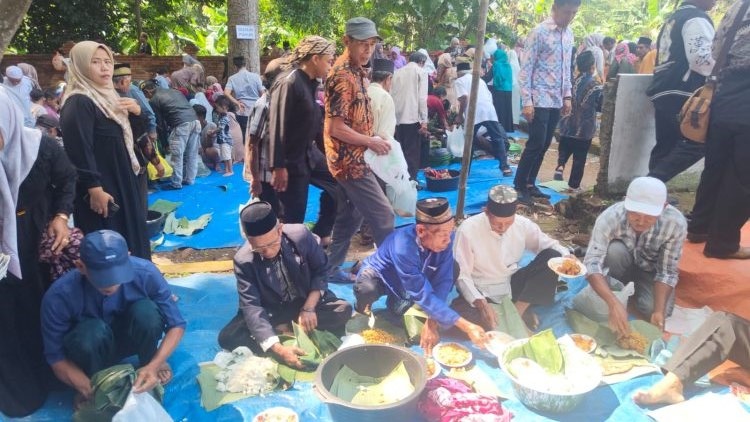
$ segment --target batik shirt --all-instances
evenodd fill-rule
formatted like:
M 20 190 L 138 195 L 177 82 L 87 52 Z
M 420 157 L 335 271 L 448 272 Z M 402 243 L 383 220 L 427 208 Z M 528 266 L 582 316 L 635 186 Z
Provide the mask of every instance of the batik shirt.
M 563 104 L 563 98 L 571 96 L 571 70 L 572 51 L 574 39 L 570 28 L 561 28 L 554 22 L 552 18 L 548 18 L 531 32 L 527 40 L 526 59 L 521 68 L 520 81 L 523 106 L 531 106 L 545 108 L 561 108 Z
M 596 219 L 591 238 L 584 260 L 584 264 L 590 274 L 605 274 L 603 267 L 609 245 L 612 241 L 617 240 L 622 241 L 633 256 L 635 264 L 643 271 L 655 273 L 655 281 L 659 281 L 673 287 L 678 283 L 678 266 L 687 232 L 687 223 L 680 211 L 670 205 L 666 206 L 654 225 L 648 230 L 638 235 L 630 226 L 627 220 L 627 212 L 622 201 L 609 207 Z
M 369 82 L 366 77 L 366 73 L 361 67 L 355 68 L 350 65 L 349 54 L 346 52 L 337 59 L 328 76 L 325 86 L 325 117 L 324 140 L 328 167 L 332 175 L 337 179 L 359 179 L 369 174 L 370 170 L 364 160 L 365 147 L 350 144 L 330 136 L 332 118 L 342 118 L 345 124 L 358 133 L 368 136 L 373 136 L 373 115 L 367 89 Z

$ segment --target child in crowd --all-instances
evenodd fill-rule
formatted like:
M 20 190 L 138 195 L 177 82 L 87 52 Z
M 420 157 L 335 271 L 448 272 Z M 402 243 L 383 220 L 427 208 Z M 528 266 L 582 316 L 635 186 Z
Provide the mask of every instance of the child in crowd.
M 57 88 L 48 88 L 44 90 L 44 107 L 47 113 L 59 119 L 60 97 L 62 96 L 57 92 Z
M 573 163 L 568 184 L 570 193 L 576 193 L 580 191 L 580 185 L 584 172 L 588 151 L 591 145 L 592 139 L 596 131 L 596 113 L 601 110 L 602 98 L 602 85 L 595 77 L 596 71 L 594 55 L 589 51 L 577 55 L 576 63 L 579 74 L 574 81 L 572 92 L 573 96 L 571 113 L 561 119 L 559 125 L 560 135 L 558 165 L 554 175 L 554 180 L 563 180 L 564 168 L 569 158 L 573 154 Z
M 206 81 L 207 86 L 205 92 L 209 102 L 213 105 L 215 103 L 215 99 L 222 95 L 223 95 L 223 89 L 217 78 L 214 76 L 207 76 Z
M 205 165 L 210 169 L 217 170 L 219 159 L 219 152 L 216 146 L 217 130 L 218 132 L 217 125 L 211 121 L 206 121 L 207 111 L 205 107 L 196 103 L 193 107 L 200 122 L 202 127 L 201 134 L 201 141 L 200 154 Z
M 44 106 L 45 102 L 44 92 L 38 88 L 34 88 L 30 91 L 31 105 L 31 113 L 32 117 L 35 121 L 42 115 L 46 115 L 47 112 Z
M 229 114 L 232 107 L 232 102 L 225 96 L 219 96 L 215 102 L 215 110 L 218 116 L 218 122 L 216 136 L 216 142 L 219 154 L 219 161 L 224 162 L 224 176 L 229 176 L 233 175 L 232 162 L 232 152 L 234 141 L 230 128 L 230 118 Z M 218 172 L 218 164 L 217 169 Z

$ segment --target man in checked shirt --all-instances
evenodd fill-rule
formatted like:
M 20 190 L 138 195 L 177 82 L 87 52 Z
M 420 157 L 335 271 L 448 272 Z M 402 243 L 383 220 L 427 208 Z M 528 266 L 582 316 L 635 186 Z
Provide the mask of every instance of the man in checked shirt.
M 609 326 L 620 336 L 629 334 L 628 314 L 626 309 L 613 294 L 612 287 L 621 283 L 626 284 L 632 280 L 635 285 L 635 308 L 650 319 L 651 323 L 663 330 L 665 318 L 671 313 L 674 301 L 674 289 L 678 280 L 678 265 L 687 231 L 687 222 L 679 210 L 667 204 L 667 189 L 664 183 L 653 177 L 638 177 L 629 184 L 625 200 L 609 207 L 596 220 L 584 261 L 588 273 L 587 280 L 593 289 L 609 306 Z

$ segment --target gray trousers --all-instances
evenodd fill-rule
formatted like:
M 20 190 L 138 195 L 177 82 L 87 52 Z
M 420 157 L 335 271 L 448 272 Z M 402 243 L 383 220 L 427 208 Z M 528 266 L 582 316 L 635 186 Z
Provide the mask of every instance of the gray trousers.
M 607 251 L 607 255 L 604 261 L 604 267 L 609 269 L 608 280 L 610 287 L 623 287 L 619 284 L 626 284 L 633 280 L 635 287 L 635 298 L 636 309 L 648 318 L 654 311 L 654 296 L 655 272 L 645 271 L 636 265 L 633 253 L 624 243 L 618 240 L 614 240 L 610 244 Z M 665 317 L 671 315 L 674 304 L 674 289 L 667 300 L 667 305 L 664 313 Z
M 329 247 L 329 263 L 333 270 L 341 265 L 345 260 L 352 236 L 357 232 L 363 220 L 367 221 L 371 228 L 376 245 L 380 245 L 383 241 L 394 229 L 394 218 L 393 209 L 374 175 L 371 173 L 366 176 L 358 179 L 341 179 L 337 180 L 340 186 L 346 194 L 347 200 L 338 203 L 338 213 L 332 236 L 332 243 Z
M 183 123 L 173 128 L 169 135 L 169 143 L 170 163 L 173 168 L 173 174 L 171 180 L 172 186 L 178 189 L 184 184 L 189 185 L 193 184 L 197 175 L 199 155 L 201 126 L 199 120 Z
M 675 374 L 682 383 L 687 385 L 692 383 L 722 363 L 726 360 L 732 360 L 746 370 L 750 370 L 750 322 L 736 315 L 725 312 L 715 312 L 692 334 L 684 342 L 680 344 L 672 357 L 663 368 Z

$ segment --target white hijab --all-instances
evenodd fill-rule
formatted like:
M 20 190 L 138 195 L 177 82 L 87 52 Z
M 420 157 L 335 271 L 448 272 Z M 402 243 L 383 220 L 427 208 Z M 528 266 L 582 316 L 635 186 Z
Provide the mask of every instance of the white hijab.
M 0 130 L 5 144 L 0 152 L 0 252 L 10 256 L 9 272 L 20 279 L 22 277 L 17 244 L 16 209 L 19 187 L 30 171 L 37 158 L 42 135 L 39 130 L 23 127 L 24 115 L 4 87 L 0 86 Z

